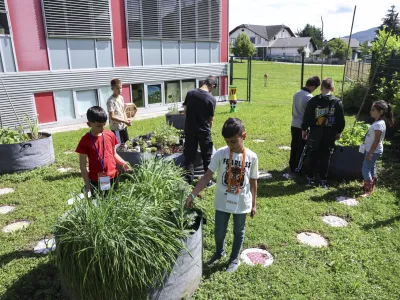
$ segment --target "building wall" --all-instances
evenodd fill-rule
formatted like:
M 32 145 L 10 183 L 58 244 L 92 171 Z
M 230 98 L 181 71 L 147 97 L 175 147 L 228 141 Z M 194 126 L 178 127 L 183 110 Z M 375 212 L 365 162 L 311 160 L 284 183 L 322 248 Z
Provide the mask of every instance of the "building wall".
M 229 39 L 229 43 L 233 43 L 237 38 L 240 33 L 244 33 L 249 36 L 250 40 L 252 38 L 256 39 L 254 44 L 256 47 L 260 47 L 265 46 L 269 44 L 267 40 L 257 35 L 253 32 L 250 30 L 246 28 L 240 28 L 230 34 Z

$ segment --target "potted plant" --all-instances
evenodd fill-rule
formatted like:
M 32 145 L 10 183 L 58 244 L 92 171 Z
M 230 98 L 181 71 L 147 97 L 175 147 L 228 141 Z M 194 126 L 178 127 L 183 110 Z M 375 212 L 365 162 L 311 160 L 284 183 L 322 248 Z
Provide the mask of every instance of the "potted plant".
M 52 164 L 55 160 L 53 143 L 51 134 L 39 132 L 38 122 L 37 118 L 33 121 L 27 117 L 23 120 L 28 124 L 29 132 L 26 133 L 22 126 L 17 129 L 12 129 L 1 126 L 0 129 L 0 155 L 1 159 L 0 170 L 0 174 L 31 170 L 40 167 Z
M 69 299 L 108 299 L 181 299 L 191 295 L 200 283 L 202 272 L 202 211 L 185 208 L 185 201 L 189 191 L 187 183 L 182 179 L 181 169 L 167 160 L 146 160 L 131 174 L 129 183 L 121 185 L 118 192 L 111 191 L 104 199 L 97 195 L 94 204 L 86 199 L 76 203 L 72 210 L 61 218 L 56 226 L 56 237 L 57 247 L 55 253 L 56 263 L 59 269 L 62 289 L 64 296 Z
M 356 122 L 354 127 L 345 129 L 342 134 L 341 139 L 337 142 L 337 146 L 332 156 L 330 166 L 329 177 L 340 180 L 361 180 L 363 179 L 361 171 L 364 155 L 359 152 L 359 147 L 364 141 L 365 136 L 369 128 L 369 125 L 363 122 Z
M 179 109 L 179 107 L 178 102 L 174 102 L 168 109 L 168 113 L 166 115 L 166 123 L 171 125 L 180 130 L 184 130 L 185 126 L 186 117 L 184 113 L 184 109 Z

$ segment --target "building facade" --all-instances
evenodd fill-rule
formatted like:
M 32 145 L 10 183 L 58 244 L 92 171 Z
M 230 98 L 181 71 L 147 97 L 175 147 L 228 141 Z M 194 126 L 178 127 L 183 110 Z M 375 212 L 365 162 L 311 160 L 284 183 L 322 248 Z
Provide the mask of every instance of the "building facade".
M 226 100 L 228 92 L 227 66 L 228 58 L 228 0 L 0 0 L 0 113 L 2 125 L 11 127 L 19 125 L 25 116 L 34 117 L 38 115 L 39 123 L 46 127 L 86 122 L 86 110 L 95 104 L 106 108 L 106 101 L 111 94 L 110 79 L 119 78 L 123 81 L 123 95 L 126 103 L 135 103 L 139 110 L 154 110 L 183 100 L 188 90 L 198 87 L 200 82 L 209 75 L 219 76 L 220 86 L 213 94 L 220 100 Z

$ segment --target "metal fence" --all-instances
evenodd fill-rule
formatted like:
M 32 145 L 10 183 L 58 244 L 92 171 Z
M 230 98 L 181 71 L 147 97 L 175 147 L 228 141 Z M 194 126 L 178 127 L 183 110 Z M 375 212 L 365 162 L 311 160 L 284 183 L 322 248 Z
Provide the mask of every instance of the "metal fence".
M 369 63 L 362 62 L 358 61 L 359 62 L 348 61 L 346 65 L 346 68 L 345 73 L 346 79 L 353 81 L 368 81 L 371 68 L 371 64 Z

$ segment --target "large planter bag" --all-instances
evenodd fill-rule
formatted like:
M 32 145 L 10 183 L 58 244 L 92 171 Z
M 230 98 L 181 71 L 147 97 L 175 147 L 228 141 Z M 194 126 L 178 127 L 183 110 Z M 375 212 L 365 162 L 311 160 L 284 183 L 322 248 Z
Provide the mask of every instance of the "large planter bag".
M 55 162 L 55 158 L 53 144 L 51 134 L 45 133 L 41 133 L 42 137 L 37 140 L 33 140 L 17 144 L 0 144 L 0 174 L 27 171 L 40 167 L 47 166 Z
M 184 130 L 185 128 L 185 123 L 186 117 L 185 115 L 181 113 L 175 114 L 167 113 L 166 116 L 166 122 L 171 125 L 177 129 Z
M 359 152 L 359 147 L 349 147 L 338 147 L 331 157 L 329 173 L 329 178 L 337 180 L 363 180 L 363 178 L 361 170 L 364 158 L 364 154 Z

